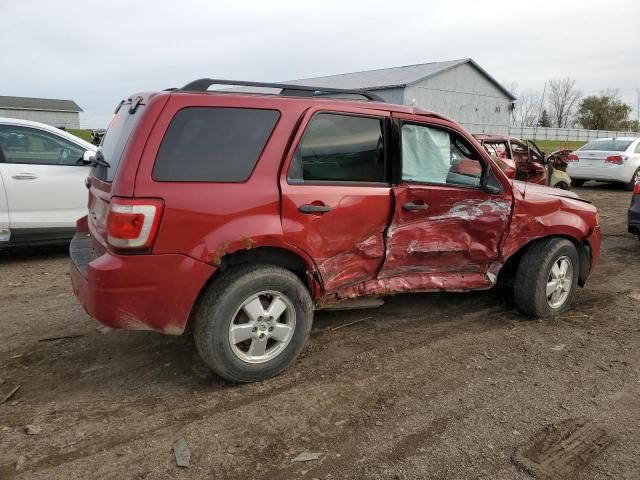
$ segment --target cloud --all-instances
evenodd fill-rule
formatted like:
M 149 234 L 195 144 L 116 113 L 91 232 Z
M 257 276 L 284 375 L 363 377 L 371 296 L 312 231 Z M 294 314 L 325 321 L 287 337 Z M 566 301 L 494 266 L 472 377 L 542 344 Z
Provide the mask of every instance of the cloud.
M 501 0 L 442 2 L 407 0 L 399 3 L 376 1 L 353 2 L 326 0 L 322 2 L 248 1 L 229 2 L 157 0 L 153 2 L 67 0 L 63 2 L 27 0 L 0 3 L 0 40 L 4 48 L 0 57 L 0 94 L 73 99 L 83 107 L 82 123 L 88 127 L 106 125 L 118 100 L 134 92 L 179 86 L 202 76 L 273 81 L 442 60 L 471 57 L 505 85 L 516 80 L 521 87 L 541 89 L 545 79 L 572 75 L 585 92 L 618 87 L 625 99 L 640 86 L 640 30 L 636 26 L 640 13 L 638 0 L 612 0 L 604 9 L 598 1 L 531 2 L 526 5 Z

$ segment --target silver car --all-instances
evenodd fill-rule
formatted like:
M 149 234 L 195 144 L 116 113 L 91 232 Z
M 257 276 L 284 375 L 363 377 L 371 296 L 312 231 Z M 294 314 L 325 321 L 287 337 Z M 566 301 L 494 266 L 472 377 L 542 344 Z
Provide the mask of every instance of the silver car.
M 618 137 L 616 138 L 604 138 L 591 141 L 577 150 L 570 156 L 567 171 L 572 178 L 574 185 L 581 186 L 586 180 L 595 180 L 609 182 L 623 183 L 628 190 L 633 190 L 635 182 L 640 179 L 640 138 L 634 137 Z

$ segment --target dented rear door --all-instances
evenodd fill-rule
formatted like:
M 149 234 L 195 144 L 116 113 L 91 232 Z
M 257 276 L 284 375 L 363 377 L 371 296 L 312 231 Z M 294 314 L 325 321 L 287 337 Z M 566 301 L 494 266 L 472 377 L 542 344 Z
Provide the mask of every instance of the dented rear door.
M 405 283 L 415 290 L 481 288 L 493 284 L 490 266 L 500 258 L 500 246 L 509 222 L 511 209 L 511 194 L 506 188 L 504 193 L 490 193 L 482 188 L 482 175 L 490 166 L 465 134 L 437 124 L 418 123 L 408 118 L 398 120 L 401 164 L 400 183 L 392 188 L 395 202 L 393 219 L 386 237 L 387 254 L 383 268 L 378 277 L 382 279 L 403 276 L 414 279 Z M 474 162 L 478 168 L 467 168 Z
M 282 207 L 282 225 L 286 241 L 307 253 L 315 262 L 325 291 L 329 292 L 374 278 L 381 267 L 384 255 L 384 234 L 392 215 L 392 198 L 388 172 L 387 137 L 389 115 L 381 111 L 362 109 L 336 110 L 326 111 L 317 107 L 307 112 L 287 158 L 281 177 Z

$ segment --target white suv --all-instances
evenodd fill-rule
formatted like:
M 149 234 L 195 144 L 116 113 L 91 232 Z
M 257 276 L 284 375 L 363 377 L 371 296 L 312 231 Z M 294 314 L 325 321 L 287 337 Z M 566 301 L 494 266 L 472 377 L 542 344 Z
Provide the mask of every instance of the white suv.
M 581 186 L 586 180 L 594 180 L 623 183 L 628 190 L 633 190 L 635 182 L 640 179 L 640 138 L 628 137 L 618 137 L 616 138 L 604 138 L 591 141 L 574 152 L 569 157 L 567 172 L 572 178 L 572 183 L 577 186 Z
M 50 243 L 71 240 L 75 230 L 75 221 L 85 214 L 88 196 L 85 181 L 91 160 L 97 148 L 92 144 L 59 129 L 36 122 L 16 119 L 0 118 L 0 247 L 19 244 Z

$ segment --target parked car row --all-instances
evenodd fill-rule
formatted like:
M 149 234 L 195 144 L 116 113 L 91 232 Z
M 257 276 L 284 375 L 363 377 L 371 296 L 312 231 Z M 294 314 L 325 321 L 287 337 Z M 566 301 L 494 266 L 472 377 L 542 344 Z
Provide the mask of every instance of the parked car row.
M 74 221 L 77 231 L 70 244 L 72 289 L 88 314 L 114 328 L 152 330 L 177 336 L 192 324 L 197 348 L 204 361 L 223 378 L 239 382 L 257 381 L 277 374 L 297 358 L 310 332 L 314 310 L 368 298 L 406 292 L 484 290 L 500 283 L 512 286 L 515 304 L 524 314 L 540 318 L 559 315 L 570 307 L 577 286 L 584 286 L 599 258 L 601 235 L 596 207 L 568 190 L 571 180 L 562 168 L 581 163 L 595 173 L 598 159 L 632 171 L 637 140 L 596 144 L 601 150 L 556 151 L 547 156 L 533 143 L 509 137 L 471 135 L 454 122 L 433 112 L 387 103 L 367 91 L 331 91 L 366 97 L 364 101 L 313 96 L 327 89 L 286 84 L 278 95 L 206 90 L 225 81 L 202 79 L 178 89 L 134 95 L 121 102 L 99 148 L 58 130 L 17 120 L 0 123 L 0 177 L 5 196 L 0 195 L 0 224 L 3 244 L 67 239 Z M 640 185 L 636 188 L 629 219 L 629 231 L 640 233 Z

